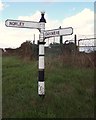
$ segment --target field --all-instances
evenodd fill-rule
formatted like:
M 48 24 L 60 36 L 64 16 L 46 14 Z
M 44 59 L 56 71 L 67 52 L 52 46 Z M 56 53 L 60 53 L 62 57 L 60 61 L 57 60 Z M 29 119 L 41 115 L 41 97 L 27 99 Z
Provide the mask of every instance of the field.
M 32 61 L 25 61 L 15 56 L 4 56 L 2 62 L 3 71 L 2 72 L 2 85 L 3 91 L 2 95 L 3 99 L 3 118 L 93 118 L 94 116 L 94 69 L 89 67 L 90 68 L 82 67 L 70 66 L 63 64 L 59 61 L 54 60 L 56 59 L 47 58 L 46 61 L 45 77 L 46 89 L 45 87 L 46 93 L 45 98 L 41 98 L 37 93 L 38 72 L 38 64 L 36 60 Z

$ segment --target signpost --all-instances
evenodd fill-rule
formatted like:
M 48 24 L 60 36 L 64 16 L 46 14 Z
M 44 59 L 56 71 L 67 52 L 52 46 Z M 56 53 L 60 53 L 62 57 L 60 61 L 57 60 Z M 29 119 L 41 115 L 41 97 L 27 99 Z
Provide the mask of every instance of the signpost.
M 47 38 L 59 36 L 63 35 L 62 36 L 72 35 L 73 33 L 73 29 L 72 27 L 64 28 L 49 30 L 45 30 L 45 25 L 46 21 L 44 17 L 44 12 L 41 12 L 41 18 L 39 22 L 31 21 L 14 20 L 7 19 L 5 22 L 5 25 L 8 27 L 25 28 L 36 29 L 38 29 L 40 32 L 38 45 L 39 45 L 39 57 L 38 66 L 39 70 L 38 77 L 38 92 L 39 96 L 44 96 L 45 94 L 45 88 L 44 73 L 45 66 L 44 63 L 44 54 L 45 56 L 44 49 L 44 44 L 45 44 L 44 40 Z
M 36 29 L 40 29 L 40 25 L 39 22 L 29 21 L 16 20 L 12 20 L 8 19 L 5 21 L 5 25 L 8 27 L 12 27 L 21 28 L 25 28 Z
M 73 28 L 71 27 L 67 27 L 69 28 L 64 28 L 58 29 L 48 30 L 44 31 L 44 38 L 57 37 L 62 35 L 63 36 L 72 35 L 73 33 Z

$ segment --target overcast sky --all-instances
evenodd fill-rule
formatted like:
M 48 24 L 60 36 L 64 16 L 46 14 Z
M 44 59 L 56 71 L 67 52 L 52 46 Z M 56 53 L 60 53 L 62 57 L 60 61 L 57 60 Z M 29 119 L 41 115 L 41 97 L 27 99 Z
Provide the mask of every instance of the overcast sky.
M 80 38 L 81 36 L 82 38 L 86 36 L 92 37 L 92 36 L 94 33 L 94 2 L 51 2 L 47 0 L 46 1 L 48 2 L 0 2 L 0 43 L 0 48 L 10 47 L 15 48 L 20 46 L 22 42 L 26 41 L 27 40 L 33 41 L 34 37 L 34 33 L 35 35 L 35 39 L 38 40 L 39 38 L 39 32 L 38 30 L 17 28 L 10 28 L 5 26 L 5 20 L 8 19 L 20 20 L 35 21 L 39 22 L 41 16 L 40 11 L 45 11 L 45 17 L 47 22 L 45 26 L 46 26 L 45 30 L 55 29 L 60 27 L 58 26 L 62 26 L 62 28 L 69 27 L 73 27 L 74 32 L 73 35 L 68 36 L 66 37 L 62 37 L 66 40 L 67 39 L 72 39 L 74 38 L 74 34 L 78 34 L 76 35 Z M 50 41 L 51 43 L 53 39 L 50 39 Z M 48 45 L 48 40 L 46 40 L 47 42 Z M 57 38 L 56 39 L 57 41 Z

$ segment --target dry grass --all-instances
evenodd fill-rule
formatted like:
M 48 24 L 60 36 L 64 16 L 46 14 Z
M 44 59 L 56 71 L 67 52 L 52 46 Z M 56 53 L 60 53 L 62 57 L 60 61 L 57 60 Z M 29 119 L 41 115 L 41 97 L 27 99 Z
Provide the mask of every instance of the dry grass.
M 82 53 L 70 54 L 70 55 L 66 53 L 67 54 L 63 54 L 51 59 L 52 58 L 47 59 L 47 62 L 46 62 L 48 66 L 48 67 L 52 67 L 50 66 L 54 63 L 53 62 L 57 61 L 60 63 L 58 64 L 65 65 L 73 66 L 80 67 L 89 67 L 93 68 L 96 67 L 95 64 L 95 54 L 91 53 Z

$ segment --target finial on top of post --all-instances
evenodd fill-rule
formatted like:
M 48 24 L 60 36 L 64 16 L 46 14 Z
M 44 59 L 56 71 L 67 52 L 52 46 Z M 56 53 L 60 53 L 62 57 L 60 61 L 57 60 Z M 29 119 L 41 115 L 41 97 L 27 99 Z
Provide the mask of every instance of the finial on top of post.
M 46 24 L 46 19 L 44 18 L 45 12 L 43 10 L 41 13 L 41 18 L 39 22 L 45 22 Z
M 45 11 L 41 11 L 41 14 L 45 14 Z

